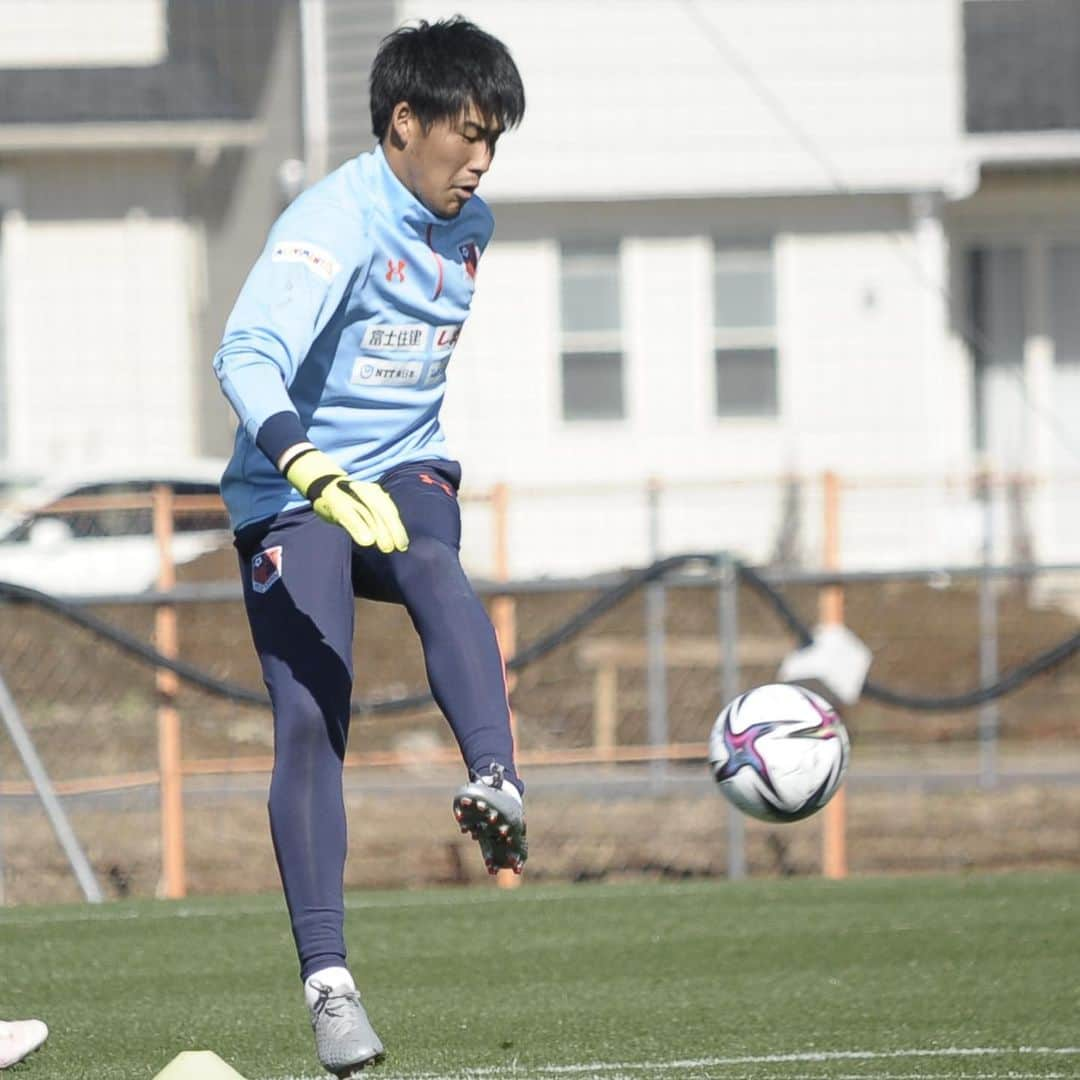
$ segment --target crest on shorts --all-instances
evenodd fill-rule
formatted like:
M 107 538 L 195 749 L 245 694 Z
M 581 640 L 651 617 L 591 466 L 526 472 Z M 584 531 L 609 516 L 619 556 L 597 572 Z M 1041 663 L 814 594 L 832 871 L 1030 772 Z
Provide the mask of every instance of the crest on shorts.
M 251 583 L 255 592 L 261 594 L 267 592 L 281 577 L 282 572 L 283 550 L 281 545 L 255 552 L 251 560 Z

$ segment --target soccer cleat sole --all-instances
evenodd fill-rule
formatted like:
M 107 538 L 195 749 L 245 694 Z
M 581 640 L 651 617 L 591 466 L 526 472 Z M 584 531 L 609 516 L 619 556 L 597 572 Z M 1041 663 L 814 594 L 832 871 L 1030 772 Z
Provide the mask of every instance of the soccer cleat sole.
M 366 1069 L 377 1066 L 383 1062 L 384 1058 L 384 1053 L 380 1053 L 365 1061 L 347 1066 L 344 1070 L 334 1071 L 339 1080 L 360 1080 L 362 1072 Z
M 507 811 L 501 810 L 487 794 L 478 793 L 471 786 L 454 797 L 453 814 L 463 834 L 468 834 L 479 842 L 488 874 L 495 875 L 501 869 L 510 869 L 516 874 L 521 875 L 527 856 L 526 828 L 523 818 L 512 819 Z

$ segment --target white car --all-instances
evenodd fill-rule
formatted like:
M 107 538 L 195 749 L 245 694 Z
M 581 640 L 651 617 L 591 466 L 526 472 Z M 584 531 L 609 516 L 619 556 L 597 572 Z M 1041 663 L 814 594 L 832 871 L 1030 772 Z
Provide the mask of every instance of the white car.
M 0 581 L 26 586 L 61 597 L 128 594 L 153 589 L 158 581 L 159 555 L 149 498 L 156 484 L 169 484 L 175 496 L 219 497 L 219 479 L 225 463 L 205 458 L 182 462 L 80 473 L 33 487 L 18 487 L 5 491 L 0 520 Z M 172 556 L 176 564 L 187 562 L 230 541 L 225 510 L 212 505 L 189 512 L 179 504 L 173 527 Z M 101 501 L 104 496 L 136 496 L 139 502 L 131 506 Z

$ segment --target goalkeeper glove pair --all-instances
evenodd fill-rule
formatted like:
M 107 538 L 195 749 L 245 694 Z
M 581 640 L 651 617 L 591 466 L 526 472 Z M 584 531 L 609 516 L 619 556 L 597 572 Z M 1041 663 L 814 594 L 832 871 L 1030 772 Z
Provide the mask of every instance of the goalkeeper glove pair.
M 313 446 L 300 451 L 283 469 L 285 477 L 300 493 L 310 500 L 314 511 L 322 519 L 345 529 L 356 543 L 363 547 L 376 546 L 383 554 L 407 550 L 409 542 L 407 533 L 392 499 L 378 483 L 354 481 L 327 455 Z

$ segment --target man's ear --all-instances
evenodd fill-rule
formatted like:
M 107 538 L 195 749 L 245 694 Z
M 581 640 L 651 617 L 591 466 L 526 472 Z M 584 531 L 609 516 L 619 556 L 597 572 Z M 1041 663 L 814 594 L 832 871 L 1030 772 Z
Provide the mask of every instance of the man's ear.
M 390 141 L 395 148 L 400 150 L 405 148 L 416 133 L 419 126 L 418 119 L 407 101 L 396 103 L 391 112 L 388 134 Z

